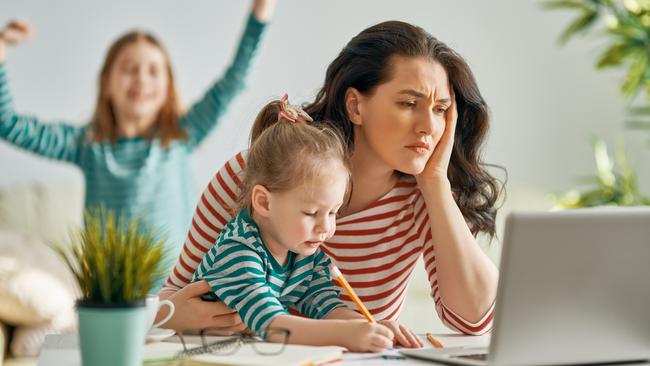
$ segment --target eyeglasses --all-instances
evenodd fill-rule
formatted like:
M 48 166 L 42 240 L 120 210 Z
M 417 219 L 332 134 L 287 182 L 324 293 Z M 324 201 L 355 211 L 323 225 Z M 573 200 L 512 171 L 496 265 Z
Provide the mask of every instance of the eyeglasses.
M 185 338 L 181 332 L 177 333 L 184 350 L 179 352 L 176 357 L 181 359 L 203 354 L 209 353 L 217 355 L 229 355 L 233 354 L 243 345 L 250 344 L 255 353 L 262 355 L 276 355 L 283 352 L 288 341 L 290 333 L 289 329 L 279 328 L 268 328 L 257 335 L 249 333 L 230 334 L 223 339 L 223 330 L 217 329 L 203 329 L 198 332 L 201 340 L 201 346 L 188 348 Z M 211 342 L 207 336 L 220 336 L 219 340 Z

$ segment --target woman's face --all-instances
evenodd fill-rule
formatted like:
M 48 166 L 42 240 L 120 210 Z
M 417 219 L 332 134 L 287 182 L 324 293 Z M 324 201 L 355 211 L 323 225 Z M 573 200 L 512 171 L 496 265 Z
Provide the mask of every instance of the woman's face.
M 355 90 L 347 93 L 348 114 L 355 127 L 355 151 L 372 154 L 385 164 L 395 170 L 408 174 L 416 175 L 421 173 L 441 137 L 445 127 L 445 114 L 451 103 L 451 98 L 447 73 L 440 63 L 424 57 L 413 57 L 393 56 L 389 63 L 393 76 L 389 81 L 377 86 L 373 94 L 363 95 Z M 348 101 L 355 96 L 358 98 L 356 114 Z

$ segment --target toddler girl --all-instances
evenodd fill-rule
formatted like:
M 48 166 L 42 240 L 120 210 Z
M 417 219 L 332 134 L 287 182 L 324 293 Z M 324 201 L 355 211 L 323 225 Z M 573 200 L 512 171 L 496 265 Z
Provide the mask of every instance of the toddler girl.
M 318 247 L 335 233 L 337 212 L 349 196 L 351 178 L 346 153 L 341 140 L 335 130 L 324 125 L 312 125 L 310 117 L 298 107 L 289 104 L 285 96 L 282 100 L 271 102 L 259 113 L 252 130 L 250 147 L 239 202 L 239 213 L 223 228 L 216 243 L 206 254 L 194 274 L 193 281 L 205 280 L 212 290 L 204 298 L 223 302 L 229 307 L 237 311 L 245 324 L 254 332 L 274 340 L 271 330 L 286 329 L 289 335 L 288 342 L 312 345 L 339 345 L 354 351 L 380 351 L 393 345 L 393 333 L 390 328 L 398 326 L 393 322 L 368 323 L 363 316 L 348 308 L 338 298 L 339 292 L 332 282 L 330 274 L 330 260 Z M 288 308 L 293 308 L 306 317 L 289 314 Z

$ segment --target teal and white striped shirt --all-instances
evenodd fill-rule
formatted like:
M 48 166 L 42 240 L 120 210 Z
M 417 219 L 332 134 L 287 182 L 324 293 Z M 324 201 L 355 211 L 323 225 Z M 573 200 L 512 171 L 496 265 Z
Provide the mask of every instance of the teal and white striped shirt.
M 81 127 L 63 123 L 44 123 L 34 116 L 17 114 L 14 109 L 4 64 L 0 64 L 0 138 L 14 145 L 45 157 L 75 164 L 82 170 L 86 182 L 85 207 L 91 208 L 103 205 L 128 219 L 137 217 L 168 237 L 169 258 L 177 258 L 189 226 L 195 202 L 195 189 L 190 163 L 191 154 L 215 126 L 235 96 L 241 92 L 266 25 L 261 23 L 251 14 L 233 62 L 222 78 L 215 83 L 199 101 L 194 104 L 179 122 L 188 134 L 188 140 L 176 140 L 167 148 L 162 147 L 157 139 L 150 140 L 142 138 L 119 139 L 114 143 L 97 143 L 89 139 L 91 125 Z
M 299 255 L 290 251 L 286 264 L 282 266 L 277 262 L 263 242 L 257 225 L 244 209 L 224 227 L 216 243 L 204 256 L 193 277 L 193 282 L 206 279 L 213 292 L 204 296 L 205 299 L 222 301 L 229 307 L 237 311 L 245 324 L 253 331 L 257 333 L 266 329 L 275 316 L 287 313 L 290 306 L 309 318 L 322 319 L 334 309 L 345 306 L 339 299 L 339 292 L 332 282 L 329 269 L 330 259 L 320 250 L 309 256 Z

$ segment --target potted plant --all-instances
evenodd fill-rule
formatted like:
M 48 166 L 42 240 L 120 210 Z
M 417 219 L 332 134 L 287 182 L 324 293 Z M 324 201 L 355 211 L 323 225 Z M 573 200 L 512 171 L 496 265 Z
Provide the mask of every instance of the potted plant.
M 147 313 L 145 305 L 145 299 L 153 284 L 162 279 L 163 273 L 164 242 L 138 220 L 128 221 L 116 217 L 114 213 L 103 208 L 85 212 L 85 225 L 76 236 L 70 249 L 55 248 L 63 258 L 75 277 L 81 290 L 81 296 L 76 305 L 78 314 L 80 345 L 83 366 L 142 365 L 144 341 L 146 333 Z

